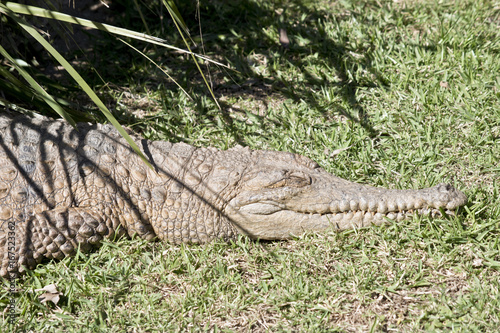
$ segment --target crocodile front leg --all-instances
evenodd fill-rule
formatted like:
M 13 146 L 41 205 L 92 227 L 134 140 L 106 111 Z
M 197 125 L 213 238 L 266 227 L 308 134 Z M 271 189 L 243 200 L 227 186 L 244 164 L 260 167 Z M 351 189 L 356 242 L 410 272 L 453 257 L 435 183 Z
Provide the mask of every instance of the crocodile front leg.
M 111 238 L 124 235 L 126 231 L 118 225 L 105 220 L 102 214 L 94 211 L 90 208 L 72 207 L 63 207 L 45 211 L 30 217 L 27 221 L 17 224 L 13 233 L 4 232 L 9 228 L 3 225 L 4 237 L 0 241 L 0 258 L 2 258 L 2 266 L 0 270 L 0 276 L 7 276 L 10 272 L 13 277 L 27 269 L 32 269 L 45 258 L 52 259 L 61 259 L 75 254 L 78 248 L 83 252 L 87 252 L 98 246 L 104 238 Z

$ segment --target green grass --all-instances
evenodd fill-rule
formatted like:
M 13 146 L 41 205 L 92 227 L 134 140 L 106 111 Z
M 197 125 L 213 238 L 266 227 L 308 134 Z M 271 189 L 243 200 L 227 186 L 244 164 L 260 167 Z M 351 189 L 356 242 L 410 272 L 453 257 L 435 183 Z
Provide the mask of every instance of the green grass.
M 216 109 L 188 57 L 151 49 L 147 54 L 159 62 L 197 98 L 191 102 L 155 68 L 137 57 L 127 57 L 122 46 L 96 45 L 98 57 L 91 61 L 113 88 L 94 82 L 102 95 L 119 99 L 114 111 L 118 119 L 151 139 L 183 141 L 200 146 L 212 145 L 224 149 L 240 144 L 253 148 L 296 152 L 312 158 L 330 172 L 352 181 L 393 188 L 422 188 L 449 181 L 468 195 L 469 203 L 457 217 L 431 219 L 423 216 L 399 224 L 338 233 L 311 234 L 286 242 L 254 242 L 242 237 L 233 243 L 216 242 L 202 246 L 181 246 L 124 239 L 104 244 L 99 251 L 43 265 L 18 280 L 17 326 L 35 332 L 130 332 L 183 331 L 459 331 L 497 332 L 500 322 L 500 34 L 500 8 L 497 1 L 325 1 L 283 1 L 281 17 L 272 1 L 242 1 L 201 3 L 201 27 L 207 55 L 231 65 L 238 73 L 210 68 L 216 94 L 224 110 Z M 36 290 L 54 282 L 63 295 L 57 305 L 40 303 Z M 195 36 L 198 31 L 193 8 L 186 6 L 178 8 Z M 285 51 L 278 42 L 279 27 L 286 28 L 292 44 Z M 8 284 L 4 282 L 0 304 L 8 305 Z M 180 46 L 173 29 L 162 33 Z M 80 71 L 88 76 L 92 68 L 82 67 Z M 5 312 L 0 326 L 5 327 L 7 318 Z

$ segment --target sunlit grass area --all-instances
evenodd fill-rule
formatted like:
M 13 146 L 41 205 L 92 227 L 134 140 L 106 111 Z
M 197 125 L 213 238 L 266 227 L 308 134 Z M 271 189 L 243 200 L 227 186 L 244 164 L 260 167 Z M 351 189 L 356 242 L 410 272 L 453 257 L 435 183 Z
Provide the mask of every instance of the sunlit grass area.
M 99 33 L 91 44 L 69 49 L 66 55 L 121 122 L 147 138 L 227 149 L 238 144 L 257 149 L 289 151 L 310 157 L 331 173 L 352 181 L 396 189 L 430 187 L 446 181 L 466 193 L 470 201 L 457 215 L 434 219 L 423 216 L 399 223 L 339 233 L 309 234 L 284 242 L 255 242 L 243 237 L 229 243 L 219 241 L 200 246 L 184 246 L 128 238 L 106 243 L 96 252 L 42 265 L 18 280 L 16 327 L 35 332 L 178 332 L 210 330 L 219 332 L 312 331 L 497 331 L 500 324 L 500 5 L 494 1 L 260 1 L 203 1 L 196 16 L 196 5 L 177 5 L 196 43 L 193 50 L 229 66 L 230 70 L 199 61 L 222 108 L 218 109 L 190 57 L 170 50 L 134 43 L 186 89 L 192 100 L 154 66 L 122 43 Z M 151 33 L 181 47 L 183 42 L 170 22 L 145 9 L 145 20 Z M 112 23 L 141 31 L 145 29 L 136 12 L 119 7 Z M 40 302 L 38 289 L 54 283 L 62 294 L 57 304 Z M 85 110 L 93 107 L 69 82 L 67 98 Z M 8 281 L 4 281 L 0 304 L 6 308 L 9 298 Z M 286 47 L 279 42 L 279 29 L 286 31 L 290 42 Z M 49 61 L 40 61 L 40 70 L 54 74 Z M 4 312 L 1 327 L 7 327 L 8 315 Z

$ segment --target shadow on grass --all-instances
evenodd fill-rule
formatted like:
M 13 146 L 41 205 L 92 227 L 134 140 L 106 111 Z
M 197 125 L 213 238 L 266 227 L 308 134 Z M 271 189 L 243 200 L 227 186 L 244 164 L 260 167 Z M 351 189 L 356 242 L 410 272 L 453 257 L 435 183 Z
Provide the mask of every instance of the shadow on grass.
M 342 115 L 364 127 L 371 136 L 377 135 L 370 123 L 368 112 L 356 101 L 356 92 L 359 87 L 374 87 L 385 84 L 382 75 L 373 68 L 368 60 L 356 61 L 348 54 L 353 50 L 348 49 L 343 41 L 333 39 L 324 28 L 324 20 L 331 19 L 339 22 L 344 19 L 342 14 L 335 14 L 322 10 L 314 9 L 304 6 L 301 1 L 292 1 L 282 8 L 246 0 L 241 0 L 222 5 L 215 1 L 201 8 L 201 23 L 207 50 L 213 44 L 234 68 L 242 74 L 231 76 L 244 83 L 236 88 L 234 82 L 222 83 L 214 85 L 216 94 L 225 89 L 243 91 L 248 88 L 244 82 L 250 82 L 271 94 L 277 92 L 297 102 L 303 101 L 328 119 L 334 114 Z M 342 102 L 333 102 L 326 105 L 318 103 L 317 91 L 328 86 L 335 86 Z M 252 55 L 258 55 L 269 61 L 270 75 L 262 75 L 256 72 L 248 58 Z M 300 72 L 304 78 L 302 82 L 293 82 L 279 76 L 280 67 L 284 70 Z M 364 78 L 361 83 L 352 74 L 361 68 L 373 74 L 375 81 Z M 285 29 L 292 43 L 286 48 L 279 43 L 278 29 Z M 311 73 L 315 66 L 322 68 L 331 68 L 331 73 Z M 193 8 L 185 5 L 183 15 L 185 19 L 190 17 L 189 13 L 194 12 Z M 198 21 L 192 20 L 187 25 L 198 27 Z M 268 96 L 260 94 L 263 103 Z M 224 36 L 225 44 L 218 36 Z M 304 44 L 298 40 L 307 40 Z M 370 59 L 369 55 L 364 59 Z
M 238 72 L 223 70 L 210 66 L 212 87 L 217 97 L 227 94 L 244 94 L 267 104 L 268 95 L 277 94 L 297 102 L 302 101 L 328 119 L 335 115 L 341 115 L 359 124 L 373 137 L 377 135 L 371 124 L 369 113 L 356 100 L 356 93 L 359 88 L 387 85 L 383 77 L 370 63 L 372 48 L 365 46 L 352 47 L 350 32 L 341 27 L 343 21 L 350 20 L 354 14 L 357 21 L 370 24 L 360 11 L 345 11 L 341 13 L 304 5 L 304 1 L 291 1 L 281 7 L 271 2 L 261 2 L 246 0 L 237 0 L 232 2 L 212 1 L 202 3 L 198 14 L 195 2 L 179 4 L 179 11 L 195 36 L 202 30 L 203 43 L 193 50 L 199 53 L 207 51 L 209 56 L 223 62 L 231 64 Z M 167 89 L 176 90 L 176 86 L 168 81 L 156 69 L 144 71 L 146 60 L 129 48 L 104 34 L 100 33 L 90 38 L 90 42 L 79 44 L 74 54 L 77 58 L 74 63 L 93 86 L 102 87 L 109 81 L 120 87 L 127 87 L 133 84 L 154 90 L 160 85 Z M 148 47 L 150 56 L 169 69 L 175 79 L 190 90 L 193 96 L 209 96 L 208 91 L 190 57 L 163 49 Z M 172 45 L 183 47 L 182 41 L 169 18 L 159 19 L 160 4 L 149 4 L 150 9 L 142 8 L 147 24 L 152 34 L 169 40 Z M 133 0 L 113 7 L 111 23 L 132 29 L 143 30 L 139 14 L 134 9 Z M 251 63 L 251 56 L 261 57 L 267 61 L 266 74 L 259 73 Z M 317 92 L 329 88 L 336 95 L 333 101 L 326 103 L 318 98 Z M 279 43 L 278 29 L 286 30 L 292 43 L 286 48 Z M 231 122 L 235 120 L 228 116 L 229 104 L 221 102 L 223 117 L 230 128 L 235 129 Z M 325 29 L 325 21 L 338 25 L 335 32 Z M 203 116 L 205 105 L 198 102 L 197 111 Z M 241 142 L 236 130 L 231 130 L 237 142 Z M 301 74 L 299 79 L 287 77 L 295 73 Z M 92 18 L 82 10 L 80 16 Z M 365 72 L 369 75 L 357 75 L 356 72 Z M 352 53 L 364 55 L 357 59 Z M 322 72 L 324 68 L 330 68 L 329 73 Z M 208 67 L 202 67 L 206 73 Z M 102 14 L 96 17 L 103 18 Z

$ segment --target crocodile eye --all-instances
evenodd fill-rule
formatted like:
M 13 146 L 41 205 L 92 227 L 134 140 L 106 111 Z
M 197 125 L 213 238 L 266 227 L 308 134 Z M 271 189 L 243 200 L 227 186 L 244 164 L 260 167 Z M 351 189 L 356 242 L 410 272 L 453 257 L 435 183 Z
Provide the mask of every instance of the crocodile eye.
M 311 178 L 307 175 L 301 172 L 293 171 L 291 172 L 286 172 L 283 178 L 265 187 L 267 188 L 292 187 L 303 187 L 311 184 Z

